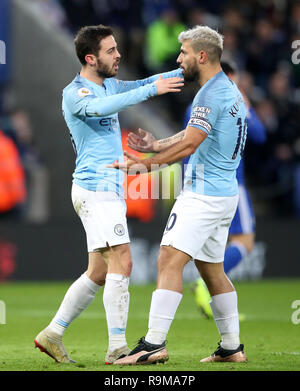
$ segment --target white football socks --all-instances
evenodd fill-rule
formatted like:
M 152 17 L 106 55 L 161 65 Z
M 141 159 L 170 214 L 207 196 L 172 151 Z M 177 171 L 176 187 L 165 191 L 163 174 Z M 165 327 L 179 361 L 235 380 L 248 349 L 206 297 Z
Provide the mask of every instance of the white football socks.
M 99 290 L 100 286 L 94 282 L 84 273 L 71 285 L 66 294 L 60 306 L 58 311 L 53 319 L 50 323 L 48 327 L 50 330 L 62 336 L 67 328 L 74 319 L 78 317 L 83 310 L 92 302 L 96 294 Z
M 224 349 L 233 350 L 239 347 L 240 343 L 239 334 L 239 322 L 237 300 L 237 295 L 235 291 L 219 294 L 211 297 L 211 301 L 210 304 L 217 327 L 222 338 L 221 345 Z
M 148 332 L 145 338 L 146 341 L 152 344 L 161 344 L 165 341 L 170 327 L 173 320 L 178 307 L 182 298 L 182 294 L 175 291 L 168 290 L 162 289 L 158 289 L 153 292 L 150 310 L 148 328 Z
M 129 277 L 126 277 L 120 274 L 110 273 L 106 275 L 106 281 L 103 294 L 103 303 L 105 308 L 109 338 L 109 345 L 108 350 L 112 351 L 121 347 L 127 344 L 125 335 L 128 316 L 129 304 L 130 296 L 128 291 L 129 281 Z

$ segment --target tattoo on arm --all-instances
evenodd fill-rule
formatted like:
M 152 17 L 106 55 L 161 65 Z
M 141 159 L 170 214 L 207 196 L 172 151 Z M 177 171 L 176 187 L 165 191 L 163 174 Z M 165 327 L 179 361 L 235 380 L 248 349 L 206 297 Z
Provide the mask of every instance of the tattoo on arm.
M 185 130 L 183 130 L 173 136 L 164 139 L 158 140 L 157 141 L 157 145 L 159 146 L 160 150 L 162 150 L 178 142 L 183 139 L 185 134 Z

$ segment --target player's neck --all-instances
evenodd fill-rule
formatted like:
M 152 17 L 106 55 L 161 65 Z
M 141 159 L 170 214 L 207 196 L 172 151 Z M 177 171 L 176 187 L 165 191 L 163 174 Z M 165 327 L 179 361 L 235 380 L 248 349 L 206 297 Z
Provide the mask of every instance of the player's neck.
M 97 72 L 95 72 L 89 68 L 87 67 L 82 67 L 80 74 L 80 75 L 88 80 L 93 82 L 101 86 L 103 85 L 104 78 L 100 77 Z
M 222 69 L 219 63 L 214 66 L 206 67 L 206 68 L 201 70 L 200 74 L 199 79 L 198 81 L 201 87 L 210 79 L 213 77 L 222 70 Z

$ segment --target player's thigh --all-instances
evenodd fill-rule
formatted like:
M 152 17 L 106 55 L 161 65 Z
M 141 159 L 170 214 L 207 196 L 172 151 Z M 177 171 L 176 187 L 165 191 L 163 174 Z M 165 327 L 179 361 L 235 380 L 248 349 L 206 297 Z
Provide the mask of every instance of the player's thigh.
M 236 208 L 238 197 L 234 196 L 235 197 L 224 197 L 222 201 L 223 203 L 223 209 L 222 216 L 216 223 L 214 228 L 202 246 L 195 255 L 194 259 L 208 262 L 209 263 L 220 263 L 224 261 L 224 256 L 227 242 L 228 238 L 229 228 L 233 218 Z
M 173 247 L 174 246 L 169 246 L 161 245 L 159 253 L 157 263 L 158 273 L 160 274 L 162 272 L 170 270 L 171 271 L 178 270 L 178 271 L 182 270 L 187 263 L 191 260 L 191 256 L 188 254 Z
M 126 205 L 124 200 L 120 199 L 116 193 L 110 192 L 90 191 L 73 184 L 72 189 L 72 199 L 75 210 L 80 218 L 86 233 L 88 252 L 93 252 L 108 246 L 116 246 L 130 242 L 127 225 L 126 214 Z
M 221 263 L 224 261 L 224 257 L 228 236 L 228 227 L 224 227 L 220 226 L 216 227 L 207 239 L 201 249 L 197 253 L 194 258 L 195 260 L 199 260 L 211 263 Z
M 161 243 L 161 246 L 170 246 L 187 254 L 192 258 L 194 258 L 198 251 L 203 245 L 211 233 L 214 229 L 216 223 L 220 217 L 219 214 L 220 212 L 218 206 L 214 205 L 213 201 L 211 197 L 198 197 L 187 192 L 177 199 L 172 209 L 168 220 L 166 226 Z

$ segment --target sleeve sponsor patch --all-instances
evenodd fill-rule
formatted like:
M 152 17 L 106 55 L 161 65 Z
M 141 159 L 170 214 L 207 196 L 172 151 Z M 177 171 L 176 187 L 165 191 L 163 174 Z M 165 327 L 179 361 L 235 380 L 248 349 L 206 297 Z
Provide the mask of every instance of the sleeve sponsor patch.
M 81 88 L 78 90 L 78 94 L 80 97 L 84 97 L 89 95 L 93 95 L 93 93 L 91 92 L 92 91 L 86 88 Z
M 202 127 L 208 132 L 210 132 L 211 128 L 211 126 L 207 119 L 206 120 L 207 115 L 212 111 L 209 107 L 201 106 L 193 106 L 192 111 L 190 119 L 188 125 L 193 126 L 193 125 L 197 125 Z
M 211 126 L 206 120 L 197 118 L 191 117 L 189 123 L 188 121 L 188 126 L 192 126 L 195 125 L 200 126 L 206 130 L 208 132 L 212 131 L 211 130 Z
M 192 115 L 196 114 L 200 116 L 200 114 L 202 114 L 201 116 L 204 117 L 211 112 L 211 109 L 209 107 L 201 106 L 197 106 L 193 107 L 192 111 Z

